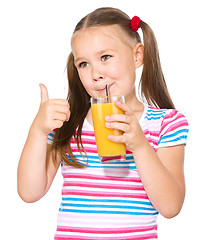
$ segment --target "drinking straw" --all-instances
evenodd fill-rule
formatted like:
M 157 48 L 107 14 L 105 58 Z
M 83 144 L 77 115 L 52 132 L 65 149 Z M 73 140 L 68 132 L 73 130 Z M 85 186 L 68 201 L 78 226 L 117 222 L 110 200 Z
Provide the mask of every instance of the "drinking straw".
M 106 95 L 107 103 L 109 103 L 109 98 L 108 89 L 108 85 L 106 85 Z

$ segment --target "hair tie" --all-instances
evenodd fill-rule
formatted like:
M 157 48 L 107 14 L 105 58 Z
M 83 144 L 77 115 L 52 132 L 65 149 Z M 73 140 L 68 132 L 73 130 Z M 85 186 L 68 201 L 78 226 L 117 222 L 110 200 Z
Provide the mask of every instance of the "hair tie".
M 138 16 L 134 16 L 131 21 L 130 25 L 133 31 L 137 31 L 140 27 L 139 24 L 141 21 L 141 20 Z

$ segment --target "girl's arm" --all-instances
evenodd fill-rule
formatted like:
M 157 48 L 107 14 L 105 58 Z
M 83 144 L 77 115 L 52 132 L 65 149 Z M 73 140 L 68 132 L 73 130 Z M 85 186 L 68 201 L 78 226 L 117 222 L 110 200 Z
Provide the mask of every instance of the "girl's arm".
M 160 148 L 155 152 L 148 142 L 143 147 L 134 153 L 135 161 L 137 168 L 147 194 L 150 200 L 154 206 L 163 216 L 167 218 L 171 218 L 177 215 L 180 211 L 182 207 L 184 201 L 185 193 L 185 186 L 183 166 L 184 162 L 184 145 L 180 145 L 172 147 Z
M 154 206 L 164 217 L 169 218 L 176 216 L 180 212 L 185 196 L 185 187 L 183 166 L 184 160 L 184 145 L 179 145 L 172 147 L 166 147 L 158 148 L 157 152 L 152 148 L 145 136 L 132 110 L 124 103 L 116 102 L 117 107 L 121 108 L 126 113 L 123 115 L 112 115 L 106 117 L 106 127 L 122 130 L 125 133 L 121 136 L 107 136 L 111 141 L 118 142 L 122 142 L 126 144 L 127 149 L 133 153 L 136 166 L 146 192 L 150 200 Z
M 50 148 L 47 143 L 47 136 L 41 135 L 33 125 L 30 129 L 28 137 L 23 150 L 21 156 L 18 167 L 18 192 L 21 198 L 26 202 L 34 202 L 38 200 L 43 197 L 48 190 L 51 184 L 59 166 L 59 162 L 54 166 L 52 159 Z
M 68 120 L 70 116 L 69 104 L 66 100 L 58 99 L 49 100 L 47 90 L 45 86 L 41 84 L 40 86 L 41 90 L 41 102 L 40 107 L 38 113 L 35 118 L 31 127 L 23 150 L 20 159 L 18 167 L 18 192 L 20 196 L 24 201 L 29 202 L 33 202 L 38 200 L 45 195 L 49 188 L 59 167 L 60 159 L 54 166 L 52 159 L 51 147 L 47 143 L 48 134 L 56 128 L 60 128 L 63 124 L 63 122 Z

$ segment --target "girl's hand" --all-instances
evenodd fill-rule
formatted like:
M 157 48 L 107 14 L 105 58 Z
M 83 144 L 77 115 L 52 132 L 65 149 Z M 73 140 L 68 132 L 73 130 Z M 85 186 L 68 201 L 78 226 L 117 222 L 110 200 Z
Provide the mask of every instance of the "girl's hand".
M 45 85 L 41 84 L 40 83 L 41 97 L 40 108 L 34 120 L 32 127 L 33 127 L 41 132 L 42 134 L 47 135 L 55 129 L 58 128 L 62 127 L 62 126 L 64 122 L 69 120 L 70 116 L 70 110 L 68 101 L 63 99 L 49 99 L 48 95 L 48 91 Z
M 106 127 L 112 129 L 116 129 L 120 130 L 124 132 L 124 134 L 120 136 L 108 135 L 108 139 L 114 142 L 120 142 L 125 144 L 128 151 L 134 152 L 148 143 L 148 142 L 144 134 L 136 117 L 133 110 L 130 109 L 125 103 L 118 101 L 117 100 L 116 105 L 116 106 L 121 109 L 125 112 L 125 114 L 121 114 L 111 115 L 105 117 L 106 123 Z

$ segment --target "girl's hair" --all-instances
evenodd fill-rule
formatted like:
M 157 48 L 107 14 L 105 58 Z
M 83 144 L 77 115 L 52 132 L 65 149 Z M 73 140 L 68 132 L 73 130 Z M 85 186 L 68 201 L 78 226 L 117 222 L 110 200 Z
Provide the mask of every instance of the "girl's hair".
M 54 162 L 56 162 L 57 153 L 59 153 L 64 161 L 69 165 L 81 168 L 87 166 L 78 162 L 72 152 L 70 143 L 73 136 L 80 152 L 83 157 L 83 151 L 87 155 L 83 147 L 81 139 L 81 133 L 84 120 L 90 107 L 90 97 L 83 86 L 74 63 L 74 58 L 72 52 L 68 58 L 67 66 L 68 84 L 68 95 L 67 100 L 69 101 L 71 114 L 69 121 L 64 123 L 62 127 L 56 130 L 54 140 L 52 147 L 54 151 Z M 174 105 L 169 94 L 163 74 L 161 67 L 157 43 L 153 31 L 145 22 L 141 21 L 139 25 L 142 30 L 143 34 L 144 50 L 143 69 L 140 81 L 140 90 L 142 99 L 147 101 L 148 104 L 156 107 L 169 109 L 174 107 Z M 99 8 L 82 18 L 75 28 L 74 33 L 84 28 L 87 28 L 101 26 L 117 25 L 130 37 L 135 40 L 136 44 L 142 42 L 139 34 L 131 29 L 130 24 L 131 18 L 119 9 L 111 8 Z M 70 157 L 69 159 L 66 155 L 66 148 Z

